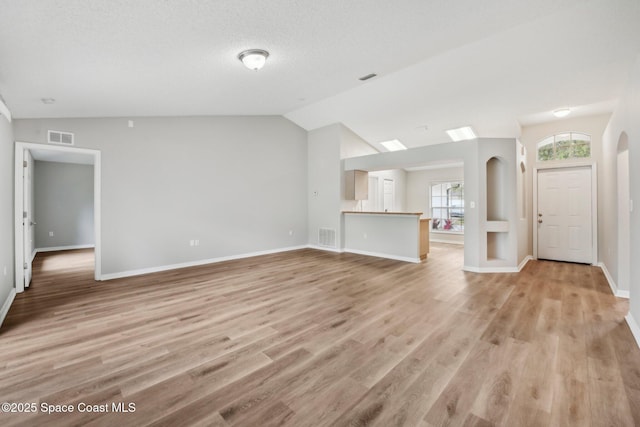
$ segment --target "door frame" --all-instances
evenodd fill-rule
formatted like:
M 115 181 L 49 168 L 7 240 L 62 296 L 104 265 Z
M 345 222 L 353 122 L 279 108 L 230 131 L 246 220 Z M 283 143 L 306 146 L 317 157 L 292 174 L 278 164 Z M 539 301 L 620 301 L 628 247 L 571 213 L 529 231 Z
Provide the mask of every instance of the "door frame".
M 33 209 L 33 204 L 30 203 L 34 198 L 33 192 L 35 183 L 33 179 L 34 178 L 33 169 L 33 164 L 28 163 L 34 159 L 30 151 L 23 152 L 23 158 L 26 158 L 27 166 L 22 168 L 23 184 L 23 211 L 29 212 L 25 218 L 23 214 L 23 218 L 22 236 L 23 242 L 31 241 L 27 246 L 23 245 L 23 252 L 27 267 L 23 269 L 25 276 L 28 272 L 28 278 L 24 277 L 25 288 L 29 287 L 32 276 L 32 255 L 35 243 L 33 237 L 34 237 L 33 228 L 35 224 L 35 219 Z
M 94 229 L 95 249 L 94 254 L 95 258 L 94 277 L 96 281 L 101 281 L 101 181 L 101 152 L 96 150 L 81 148 L 57 146 L 34 143 L 30 143 L 15 141 L 15 149 L 14 192 L 15 196 L 14 203 L 14 239 L 15 247 L 14 251 L 15 263 L 15 285 L 16 293 L 24 292 L 24 263 L 28 261 L 24 259 L 23 228 L 23 213 L 24 185 L 23 172 L 24 152 L 34 149 L 56 152 L 63 152 L 88 155 L 93 156 L 94 176 Z
M 538 201 L 538 172 L 541 170 L 560 169 L 583 168 L 591 168 L 591 197 L 592 203 L 591 207 L 592 213 L 592 258 L 591 265 L 598 265 L 598 219 L 597 214 L 598 210 L 597 165 L 594 161 L 593 163 L 574 163 L 559 165 L 539 165 L 533 169 L 533 186 L 532 203 L 533 207 L 532 220 L 533 248 L 533 258 L 538 260 L 538 229 L 537 225 Z

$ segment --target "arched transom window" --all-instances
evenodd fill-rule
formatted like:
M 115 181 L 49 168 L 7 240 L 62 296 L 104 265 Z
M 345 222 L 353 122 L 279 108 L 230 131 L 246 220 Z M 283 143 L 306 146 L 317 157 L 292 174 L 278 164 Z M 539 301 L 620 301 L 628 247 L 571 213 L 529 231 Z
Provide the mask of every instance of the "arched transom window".
M 538 161 L 560 160 L 586 158 L 591 157 L 591 136 L 583 133 L 573 132 L 567 132 L 550 136 L 540 141 L 537 145 Z

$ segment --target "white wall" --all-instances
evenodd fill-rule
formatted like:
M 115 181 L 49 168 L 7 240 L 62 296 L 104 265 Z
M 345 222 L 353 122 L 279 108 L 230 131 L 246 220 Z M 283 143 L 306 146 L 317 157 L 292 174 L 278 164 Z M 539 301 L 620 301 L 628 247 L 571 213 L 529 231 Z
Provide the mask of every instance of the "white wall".
M 600 228 L 602 228 L 601 251 L 601 261 L 610 274 L 615 286 L 617 286 L 621 268 L 627 269 L 630 301 L 629 315 L 631 328 L 637 340 L 640 344 L 640 331 L 637 323 L 640 319 L 640 264 L 636 261 L 640 259 L 640 167 L 640 120 L 640 57 L 639 55 L 630 76 L 630 80 L 625 92 L 612 116 L 605 130 L 603 138 L 603 165 L 601 177 L 604 190 L 601 198 L 606 207 L 600 214 Z M 617 157 L 619 140 L 626 138 L 628 143 L 629 173 L 628 179 L 630 198 L 629 204 L 633 203 L 633 211 L 629 213 L 628 230 L 620 229 L 626 225 L 618 220 L 618 178 Z M 620 231 L 629 233 L 629 253 L 622 256 L 618 253 L 618 235 Z M 625 259 L 630 260 L 630 265 L 626 265 Z M 627 290 L 619 286 L 623 292 Z
M 336 124 L 308 132 L 308 185 L 307 189 L 308 199 L 308 243 L 313 246 L 318 245 L 318 233 L 320 228 L 327 228 L 336 231 L 336 244 L 333 249 L 340 249 L 341 223 L 341 196 L 344 192 L 342 180 L 340 157 L 341 125 Z
M 602 144 L 603 133 L 610 118 L 610 114 L 598 115 L 554 120 L 550 122 L 542 124 L 522 127 L 521 142 L 526 146 L 528 168 L 526 188 L 526 193 L 530 195 L 527 201 L 527 209 L 531 213 L 526 221 L 529 232 L 528 239 L 530 243 L 528 250 L 529 254 L 533 254 L 533 219 L 536 214 L 532 212 L 533 206 L 533 169 L 540 166 L 559 165 L 566 164 L 566 162 L 537 162 L 537 143 L 548 136 L 569 131 L 583 132 L 592 136 L 592 155 L 590 159 L 572 161 L 572 164 L 590 164 L 595 162 L 600 174 L 603 164 Z M 607 195 L 603 184 L 604 180 L 600 178 L 598 182 L 598 216 L 600 217 L 608 207 L 606 200 Z M 598 233 L 598 241 L 602 242 L 604 238 L 604 229 L 599 220 Z M 602 259 L 605 249 L 600 243 L 598 257 Z
M 12 293 L 14 286 L 14 203 L 13 199 L 14 189 L 14 155 L 12 126 L 4 116 L 0 116 L 0 323 L 6 313 L 2 312 L 3 307 L 8 308 L 5 304 Z
M 35 249 L 57 247 L 94 245 L 94 171 L 92 165 L 86 165 L 36 161 L 34 168 L 34 209 L 36 222 L 35 229 Z M 53 231 L 53 236 L 48 235 Z
M 378 151 L 344 125 L 338 124 L 340 143 L 340 159 L 343 160 L 349 158 L 373 154 L 378 153 Z M 345 197 L 345 178 L 342 172 L 343 168 L 341 163 L 340 197 L 341 201 L 341 211 L 361 210 L 360 209 L 362 201 L 347 200 Z M 342 237 L 344 240 L 344 233 L 342 233 Z M 342 219 L 341 224 L 345 223 Z
M 44 144 L 48 129 L 75 132 L 75 146 L 100 150 L 102 163 L 102 274 L 113 274 L 144 269 L 298 246 L 307 244 L 307 148 L 305 131 L 282 117 L 205 117 L 135 118 L 134 128 L 128 128 L 128 118 L 78 119 L 44 119 L 14 120 L 15 140 Z M 188 242 L 198 238 L 200 245 L 191 247 Z
M 391 169 L 393 170 L 374 171 L 369 173 L 369 177 L 375 177 L 378 181 L 378 198 L 380 209 L 378 210 L 382 211 L 384 196 L 384 180 L 387 179 L 392 180 L 394 184 L 394 195 L 392 212 L 407 212 L 407 172 L 403 169 Z
M 420 262 L 419 219 L 417 215 L 393 215 L 371 214 L 344 214 L 345 228 L 345 251 L 389 258 L 412 262 Z
M 407 206 L 407 211 L 412 212 L 423 212 L 422 218 L 427 218 L 431 217 L 429 194 L 429 188 L 432 183 L 446 181 L 464 181 L 464 167 L 449 167 L 415 171 L 409 171 L 407 174 L 407 188 L 406 192 Z M 464 234 L 458 234 L 435 232 L 430 229 L 430 240 L 440 242 L 464 244 Z

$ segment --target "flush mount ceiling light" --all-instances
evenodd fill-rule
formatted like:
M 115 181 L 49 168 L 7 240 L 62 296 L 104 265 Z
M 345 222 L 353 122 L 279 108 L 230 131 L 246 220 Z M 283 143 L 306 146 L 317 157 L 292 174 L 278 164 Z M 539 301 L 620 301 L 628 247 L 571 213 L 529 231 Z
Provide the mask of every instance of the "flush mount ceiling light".
M 41 98 L 42 103 L 49 105 L 55 103 L 55 99 L 53 98 Z
M 473 129 L 469 126 L 464 126 L 466 127 L 461 127 L 456 129 L 446 130 L 447 133 L 451 139 L 455 142 L 473 139 L 477 137 Z
M 392 140 L 386 141 L 381 142 L 380 144 L 385 147 L 388 151 L 394 151 L 405 150 L 408 148 L 402 144 L 399 140 L 395 139 Z
M 267 51 L 260 49 L 250 49 L 242 52 L 238 55 L 238 59 L 249 69 L 256 71 L 261 69 L 265 64 L 267 57 L 268 59 L 269 54 Z
M 553 115 L 558 118 L 566 117 L 566 116 L 570 114 L 571 111 L 570 108 L 562 108 L 553 111 Z

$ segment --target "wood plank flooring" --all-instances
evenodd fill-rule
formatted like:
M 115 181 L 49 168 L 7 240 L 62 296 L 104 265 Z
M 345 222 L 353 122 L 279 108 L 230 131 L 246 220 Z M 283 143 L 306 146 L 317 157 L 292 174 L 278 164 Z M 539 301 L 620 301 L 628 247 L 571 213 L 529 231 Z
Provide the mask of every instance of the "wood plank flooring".
M 17 297 L 0 332 L 0 401 L 73 406 L 72 413 L 0 414 L 0 425 L 183 426 L 367 426 L 640 426 L 640 352 L 624 320 L 629 302 L 612 296 L 601 270 L 590 266 L 539 261 L 531 262 L 518 274 L 476 274 L 462 272 L 462 248 L 435 243 L 426 263 L 412 264 L 349 254 L 336 254 L 308 249 L 99 283 L 92 280 L 92 252 L 87 250 L 37 255 L 32 288 Z M 135 412 L 113 412 L 112 403 L 135 404 Z M 108 413 L 80 411 L 82 405 L 107 405 Z

